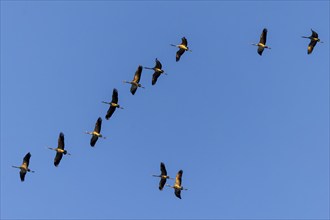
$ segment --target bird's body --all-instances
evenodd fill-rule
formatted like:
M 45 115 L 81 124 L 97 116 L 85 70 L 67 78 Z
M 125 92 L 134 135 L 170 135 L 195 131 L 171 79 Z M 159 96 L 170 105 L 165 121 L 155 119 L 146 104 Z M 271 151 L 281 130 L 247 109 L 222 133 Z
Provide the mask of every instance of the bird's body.
M 260 36 L 260 39 L 258 44 L 253 44 L 251 45 L 257 46 L 258 46 L 258 47 L 257 51 L 260 56 L 261 56 L 265 48 L 270 49 L 271 49 L 270 47 L 266 45 L 267 35 L 268 30 L 265 28 L 264 28 Z
M 20 178 L 22 182 L 25 180 L 25 176 L 27 172 L 33 172 L 31 173 L 35 172 L 31 170 L 27 167 L 29 167 L 29 163 L 31 155 L 30 153 L 31 152 L 27 153 L 23 159 L 23 162 L 21 166 L 12 166 L 12 167 L 20 169 Z
M 310 54 L 311 54 L 313 50 L 317 43 L 317 42 L 322 43 L 323 43 L 318 37 L 318 33 L 317 33 L 311 29 L 312 33 L 312 35 L 308 37 L 304 36 L 302 36 L 302 38 L 306 38 L 310 39 L 310 44 L 309 42 L 307 53 Z
M 155 177 L 160 177 L 159 187 L 159 191 L 160 189 L 161 191 L 166 183 L 166 180 L 169 179 L 171 179 L 170 176 L 167 175 L 167 171 L 166 170 L 165 165 L 162 161 L 160 165 L 161 175 L 152 175 Z
M 188 190 L 185 188 L 183 188 L 181 184 L 182 184 L 182 177 L 183 171 L 181 170 L 179 170 L 176 176 L 175 182 L 174 186 L 166 185 L 172 188 L 174 188 L 174 193 L 176 196 L 177 197 L 181 199 L 181 191 L 184 190 Z
M 143 67 L 140 65 L 139 65 L 135 73 L 134 77 L 132 81 L 124 81 L 124 83 L 127 83 L 131 84 L 130 93 L 131 91 L 132 95 L 134 95 L 138 87 L 144 88 L 140 83 L 139 84 L 140 80 L 142 72 Z
M 84 133 L 92 135 L 92 137 L 90 143 L 91 146 L 94 147 L 99 137 L 100 138 L 105 138 L 103 139 L 107 138 L 105 137 L 100 133 L 101 131 L 102 122 L 102 118 L 100 117 L 99 117 L 96 122 L 95 126 L 94 131 L 90 132 L 87 131 Z
M 112 116 L 116 109 L 117 108 L 123 109 L 118 103 L 118 93 L 117 89 L 113 89 L 112 99 L 111 102 L 107 102 L 103 101 L 102 103 L 109 104 L 110 106 L 105 117 L 107 120 Z
M 156 58 L 155 62 L 156 62 L 155 66 L 153 68 L 149 67 L 143 67 L 146 69 L 154 70 L 154 72 L 152 78 L 152 85 L 155 85 L 159 76 L 164 73 L 165 74 L 164 70 L 162 70 L 162 65 L 160 61 Z
M 179 48 L 179 49 L 176 54 L 176 62 L 178 62 L 185 51 L 189 51 L 192 52 L 187 45 L 188 45 L 187 39 L 184 37 L 182 37 L 182 41 L 181 44 L 178 45 L 170 44 L 172 46 Z
M 64 148 L 65 144 L 64 146 L 64 134 L 62 132 L 59 134 L 58 143 L 58 147 L 56 148 L 47 147 L 50 149 L 56 151 L 56 155 L 54 159 L 54 164 L 56 168 L 59 164 L 63 156 L 63 154 L 66 155 L 66 154 L 69 155 L 71 154 L 67 152 Z

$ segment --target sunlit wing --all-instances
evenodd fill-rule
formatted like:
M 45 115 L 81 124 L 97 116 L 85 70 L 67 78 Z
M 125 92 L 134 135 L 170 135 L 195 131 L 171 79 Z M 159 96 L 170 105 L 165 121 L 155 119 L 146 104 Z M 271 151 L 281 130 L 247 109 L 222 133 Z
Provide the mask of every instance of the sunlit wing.
M 311 54 L 314 48 L 317 43 L 317 41 L 311 40 L 308 46 L 308 54 Z
M 98 133 L 102 132 L 101 131 L 102 122 L 102 118 L 100 116 L 97 120 L 96 124 L 95 125 L 94 131 L 96 131 Z
M 182 55 L 185 51 L 184 49 L 179 49 L 176 54 L 176 61 L 179 61 Z
M 26 167 L 30 166 L 29 165 L 30 158 L 31 156 L 30 152 L 28 153 L 27 153 L 23 159 L 23 164 L 26 164 Z
M 140 66 L 142 65 L 138 66 L 138 68 L 135 73 L 133 81 L 137 83 L 139 83 L 141 76 L 142 70 L 142 66 Z
M 182 178 L 183 171 L 181 170 L 177 173 L 175 181 L 175 185 L 180 186 L 181 186 Z
M 267 30 L 268 29 L 264 28 L 262 33 L 260 37 L 260 41 L 259 42 L 265 45 L 266 45 L 267 35 Z

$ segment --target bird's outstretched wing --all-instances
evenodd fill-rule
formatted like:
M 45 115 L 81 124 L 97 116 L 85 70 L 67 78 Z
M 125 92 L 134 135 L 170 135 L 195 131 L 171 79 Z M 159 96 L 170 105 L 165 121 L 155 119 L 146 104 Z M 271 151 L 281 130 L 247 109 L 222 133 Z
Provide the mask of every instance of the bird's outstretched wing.
M 60 149 L 64 149 L 64 145 L 65 147 L 64 142 L 64 134 L 62 132 L 59 134 L 58 143 L 58 148 Z
M 264 50 L 264 48 L 260 46 L 259 45 L 257 51 L 260 56 L 261 56 Z
M 63 153 L 61 153 L 57 152 L 55 157 L 54 160 L 54 165 L 57 167 L 59 164 L 63 156 Z
M 101 131 L 102 122 L 102 118 L 100 117 L 99 117 L 96 122 L 94 130 L 95 132 L 100 133 Z
M 313 50 L 317 43 L 317 41 L 311 40 L 308 46 L 308 52 L 307 50 L 308 54 L 311 54 Z
M 318 33 L 317 33 L 311 29 L 312 33 L 311 37 L 316 38 L 318 38 Z
M 152 85 L 155 85 L 156 84 L 158 77 L 162 74 L 159 72 L 154 72 L 153 76 L 152 77 Z
M 24 172 L 20 171 L 20 178 L 22 182 L 26 179 L 25 178 L 26 172 Z
M 183 171 L 181 170 L 177 173 L 175 181 L 175 185 L 179 186 L 180 187 L 181 187 L 182 179 L 182 177 Z
M 135 73 L 133 81 L 137 83 L 139 83 L 141 77 L 142 69 L 143 69 L 141 65 L 139 65 Z
M 118 93 L 117 89 L 113 89 L 112 97 L 112 101 L 110 102 L 115 103 L 117 104 L 118 102 Z
M 186 38 L 184 37 L 182 37 L 182 43 L 180 44 L 187 46 L 188 46 L 188 43 Z
M 162 190 L 164 187 L 166 183 L 166 178 L 161 178 L 159 184 L 159 190 Z
M 110 105 L 110 106 L 105 117 L 108 121 L 109 119 L 115 111 L 116 109 L 116 107 Z
M 266 45 L 267 35 L 268 30 L 265 28 L 264 28 L 260 37 L 260 41 L 259 42 L 265 45 Z
M 167 177 L 167 173 L 165 165 L 162 161 L 160 164 L 161 175 L 166 175 Z
M 181 199 L 181 190 L 180 189 L 176 189 L 175 187 L 174 193 L 176 196 L 177 197 Z
M 130 90 L 130 91 L 132 94 L 133 95 L 134 95 L 138 87 L 136 85 L 132 84 Z
M 157 68 L 162 69 L 162 65 L 160 61 L 156 58 L 155 63 L 156 61 L 155 68 Z
M 184 49 L 179 49 L 176 54 L 176 62 L 178 62 L 185 51 Z
M 93 148 L 94 147 L 98 139 L 98 137 L 99 136 L 93 135 L 91 139 L 90 144 Z
M 30 153 L 31 152 L 27 153 L 23 159 L 23 164 L 27 165 L 26 166 L 26 169 L 29 165 L 29 163 L 31 155 Z

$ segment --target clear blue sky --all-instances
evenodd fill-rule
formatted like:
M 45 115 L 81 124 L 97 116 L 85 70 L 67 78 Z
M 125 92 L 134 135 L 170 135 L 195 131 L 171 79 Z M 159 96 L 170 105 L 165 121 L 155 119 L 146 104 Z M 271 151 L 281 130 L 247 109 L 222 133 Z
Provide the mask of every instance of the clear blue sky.
M 91 219 L 154 218 L 279 219 L 299 218 L 312 219 L 329 219 L 329 1 L 125 1 L 1 1 L 1 219 Z M 182 192 L 182 200 L 176 198 L 171 188 L 158 191 L 158 180 L 150 175 L 158 174 L 160 161 L 165 162 L 169 175 L 174 176 L 179 169 L 183 169 L 183 186 L 190 190 Z M 168 75 L 162 75 L 155 86 L 151 85 L 152 71 L 143 70 L 141 82 L 147 89 L 138 89 L 133 97 L 129 91 L 130 86 L 122 80 L 131 80 L 138 65 L 153 67 L 155 58 L 159 59 Z M 64 156 L 58 169 L 52 164 L 56 152 L 48 150 L 48 146 L 56 147 L 59 132 L 64 132 L 66 148 L 73 156 Z M 104 118 L 108 107 L 100 101 L 110 101 L 113 87 L 119 90 L 119 102 L 125 109 L 116 111 L 108 122 Z M 94 149 L 89 146 L 90 136 L 83 131 L 92 130 L 99 115 L 103 118 L 102 132 L 108 139 L 98 141 Z M 23 156 L 31 151 L 30 168 L 37 173 L 27 173 L 25 182 L 21 183 L 18 170 L 10 166 L 21 164 Z M 177 49 L 169 45 L 179 43 L 185 35 L 193 52 L 184 54 L 179 62 L 174 62 Z M 259 41 L 260 32 L 266 27 L 268 31 L 267 44 L 273 49 L 264 51 L 263 56 L 257 55 L 257 47 L 250 45 Z M 318 32 L 323 44 L 317 44 L 312 54 L 307 56 L 308 39 L 300 38 L 311 34 L 311 28 Z

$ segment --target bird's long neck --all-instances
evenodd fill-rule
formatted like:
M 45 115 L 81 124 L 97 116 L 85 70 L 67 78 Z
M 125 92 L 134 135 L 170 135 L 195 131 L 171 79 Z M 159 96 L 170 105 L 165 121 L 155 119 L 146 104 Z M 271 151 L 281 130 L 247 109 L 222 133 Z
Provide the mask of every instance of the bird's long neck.
M 144 67 L 145 69 L 149 69 L 153 70 L 153 68 L 148 67 Z
M 102 101 L 102 103 L 107 104 L 112 104 L 110 102 Z

